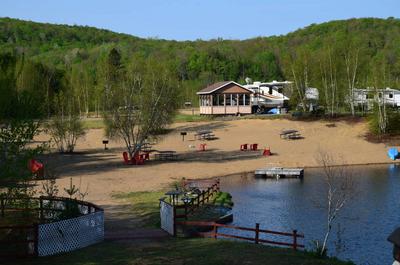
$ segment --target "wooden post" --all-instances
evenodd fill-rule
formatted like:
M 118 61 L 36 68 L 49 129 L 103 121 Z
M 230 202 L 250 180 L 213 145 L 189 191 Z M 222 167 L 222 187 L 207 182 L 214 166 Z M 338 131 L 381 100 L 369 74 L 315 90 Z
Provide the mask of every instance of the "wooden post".
M 4 217 L 5 215 L 5 208 L 4 210 L 5 206 L 4 198 L 2 195 L 0 199 L 1 205 L 1 216 Z
M 226 94 L 222 94 L 224 95 L 224 113 L 226 116 Z
M 297 250 L 297 230 L 293 230 L 293 249 L 296 250 Z
M 173 236 L 175 237 L 177 236 L 176 221 L 176 209 L 174 205 L 173 208 Z
M 189 204 L 185 203 L 184 204 L 185 208 L 184 206 L 185 212 L 185 220 L 187 220 L 188 212 L 188 208 L 187 210 L 188 205 Z
M 214 223 L 213 231 L 213 235 L 214 239 L 217 239 L 218 227 L 217 228 L 216 223 Z
M 256 223 L 255 234 L 255 244 L 259 244 L 259 223 Z
M 43 222 L 44 215 L 43 212 L 43 199 L 41 195 L 39 198 L 40 215 L 39 218 L 41 222 L 42 224 Z
M 39 248 L 39 226 L 38 224 L 34 224 L 34 232 L 35 236 L 34 241 L 34 254 L 35 256 L 39 256 L 38 250 Z

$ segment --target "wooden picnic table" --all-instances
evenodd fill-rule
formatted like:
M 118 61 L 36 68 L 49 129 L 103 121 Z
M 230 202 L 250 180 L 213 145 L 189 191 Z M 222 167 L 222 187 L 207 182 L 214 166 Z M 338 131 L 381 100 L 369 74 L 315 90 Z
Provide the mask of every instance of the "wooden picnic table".
M 176 160 L 177 158 L 177 156 L 176 151 L 173 151 L 167 150 L 165 151 L 156 151 L 157 153 L 155 155 L 155 159 L 160 160 Z
M 197 131 L 197 133 L 195 135 L 195 139 L 198 138 L 198 139 L 209 140 L 215 137 L 215 136 L 211 130 L 199 130 L 201 131 Z
M 300 133 L 296 130 L 290 129 L 292 130 L 282 130 L 282 132 L 280 134 L 280 138 L 289 139 L 299 139 L 301 137 Z

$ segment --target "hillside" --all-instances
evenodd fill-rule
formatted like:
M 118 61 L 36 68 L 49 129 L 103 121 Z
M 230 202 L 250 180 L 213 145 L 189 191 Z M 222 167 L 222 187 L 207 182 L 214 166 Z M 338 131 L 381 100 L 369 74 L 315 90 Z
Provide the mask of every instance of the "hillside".
M 219 39 L 206 41 L 201 40 L 180 42 L 154 39 L 145 39 L 91 27 L 46 24 L 0 17 L 0 48 L 2 52 L 22 53 L 33 62 L 41 63 L 50 68 L 56 68 L 64 72 L 72 71 L 76 68 L 90 72 L 89 86 L 91 95 L 99 94 L 96 87 L 100 82 L 102 65 L 111 48 L 117 48 L 125 65 L 135 60 L 152 58 L 166 66 L 181 83 L 179 87 L 182 101 L 196 101 L 195 92 L 209 83 L 220 80 L 235 80 L 241 82 L 247 77 L 257 80 L 287 79 L 296 81 L 300 87 L 306 84 L 321 88 L 325 86 L 323 76 L 326 71 L 335 73 L 337 91 L 336 95 L 339 105 L 343 104 L 347 86 L 345 58 L 357 56 L 357 85 L 362 86 L 373 85 L 399 87 L 400 65 L 400 20 L 393 18 L 384 19 L 368 18 L 344 20 L 311 25 L 283 36 L 262 37 L 240 41 Z M 329 91 L 325 90 L 321 98 L 328 98 Z M 89 108 L 93 110 L 95 102 L 91 102 Z M 298 73 L 297 80 L 294 80 L 294 74 Z

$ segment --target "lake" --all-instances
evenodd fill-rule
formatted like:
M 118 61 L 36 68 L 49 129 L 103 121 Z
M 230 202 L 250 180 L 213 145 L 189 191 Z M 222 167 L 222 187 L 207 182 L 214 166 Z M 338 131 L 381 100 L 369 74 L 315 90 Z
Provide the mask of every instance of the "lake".
M 373 265 L 392 264 L 392 245 L 387 241 L 387 237 L 396 227 L 400 226 L 400 165 L 384 165 L 382 166 L 359 166 L 349 167 L 353 175 L 357 190 L 355 198 L 344 207 L 333 227 L 330 243 L 328 247 L 330 253 L 344 260 L 351 260 L 357 264 L 369 264 Z M 263 179 L 255 178 L 253 174 L 244 174 L 221 178 L 221 189 L 231 193 L 235 204 L 233 209 L 234 225 L 249 226 L 254 227 L 255 223 L 260 223 L 260 228 L 286 232 L 296 229 L 305 235 L 304 243 L 309 250 L 313 247 L 312 240 L 318 239 L 322 241 L 326 225 L 326 210 L 317 205 L 325 204 L 326 198 L 325 192 L 326 186 L 321 169 L 306 169 L 304 180 L 294 179 Z

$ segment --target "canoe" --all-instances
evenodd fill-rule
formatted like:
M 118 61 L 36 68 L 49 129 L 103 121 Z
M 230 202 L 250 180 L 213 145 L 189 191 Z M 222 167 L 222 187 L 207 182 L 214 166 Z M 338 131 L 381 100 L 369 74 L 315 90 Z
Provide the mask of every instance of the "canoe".
M 390 148 L 388 151 L 388 155 L 390 159 L 395 160 L 399 157 L 399 153 L 397 149 L 398 148 Z

